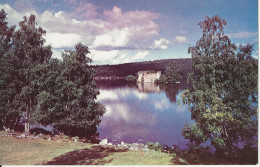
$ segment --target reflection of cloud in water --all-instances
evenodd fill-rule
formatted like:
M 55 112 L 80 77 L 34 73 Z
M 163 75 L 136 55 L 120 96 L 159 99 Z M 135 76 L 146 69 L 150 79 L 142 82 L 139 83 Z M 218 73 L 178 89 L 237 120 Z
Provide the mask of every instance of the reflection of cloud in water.
M 125 89 L 111 90 L 99 90 L 100 94 L 97 96 L 97 100 L 99 101 L 110 100 L 110 101 L 112 100 L 116 100 L 128 97 L 128 96 L 133 95 L 139 99 L 145 99 L 149 96 L 146 93 L 140 92 L 136 89 L 126 88 Z
M 123 120 L 127 122 L 128 122 L 130 118 L 128 117 L 130 117 L 129 114 L 130 116 L 129 110 L 125 105 L 121 104 L 115 104 L 111 103 L 113 104 L 108 104 L 106 105 L 106 109 L 109 111 L 107 115 L 107 111 L 104 115 L 104 117 L 112 117 L 108 119 L 111 120 L 115 120 L 115 121 L 119 120 Z
M 183 145 L 186 143 L 181 135 L 181 131 L 185 122 L 190 122 L 190 114 L 185 106 L 181 105 L 179 106 L 175 103 L 171 102 L 166 95 L 164 90 L 159 93 L 151 93 L 139 92 L 139 90 L 135 88 L 124 87 L 119 88 L 115 87 L 107 90 L 100 90 L 100 96 L 102 97 L 97 99 L 106 106 L 107 111 L 102 118 L 101 124 L 98 129 L 101 138 L 106 138 L 114 143 L 123 141 L 131 143 L 136 142 L 141 138 L 145 144 L 148 140 L 153 142 L 157 141 L 163 144 L 179 144 Z
M 165 99 L 161 99 L 160 101 L 155 101 L 154 104 L 155 109 L 160 110 L 160 111 L 167 110 L 169 107 L 169 101 L 168 103 L 167 99 L 163 98 Z
M 118 99 L 117 93 L 116 95 L 113 91 L 105 90 L 100 90 L 100 94 L 97 96 L 97 100 L 100 101 L 109 99 L 110 100 L 114 100 Z
M 117 90 L 116 92 L 119 96 L 126 97 L 130 94 L 130 90 L 128 89 L 120 89 L 122 90 Z M 112 92 L 114 92 L 113 90 Z
M 101 124 L 105 126 L 108 125 L 108 127 L 111 123 L 111 121 L 119 122 L 123 122 L 122 121 L 128 124 L 139 124 L 139 125 L 144 123 L 149 125 L 152 126 L 156 123 L 156 115 L 158 114 L 148 114 L 146 110 L 146 112 L 142 112 L 138 111 L 135 107 L 123 102 L 119 103 L 106 103 L 105 106 L 107 110 L 108 111 L 104 114 L 104 118 L 102 120 Z
M 186 112 L 188 109 L 189 108 L 185 105 L 186 106 L 182 105 L 178 105 L 177 110 L 176 108 L 176 112 Z
M 149 96 L 147 94 L 139 92 L 136 90 L 132 93 L 139 99 L 145 99 Z

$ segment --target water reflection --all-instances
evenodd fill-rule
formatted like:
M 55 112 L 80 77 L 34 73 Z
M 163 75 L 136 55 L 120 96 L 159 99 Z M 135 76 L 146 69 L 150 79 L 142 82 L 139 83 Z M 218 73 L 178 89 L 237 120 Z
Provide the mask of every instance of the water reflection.
M 140 83 L 136 84 L 138 85 L 138 90 L 141 92 L 147 92 L 145 93 L 154 92 L 160 92 L 160 88 L 159 85 L 158 85 L 154 83 Z
M 127 85 L 122 84 L 118 85 L 106 82 L 104 83 L 99 82 L 98 86 L 100 90 L 100 95 L 96 98 L 105 105 L 107 111 L 102 118 L 101 124 L 98 129 L 101 138 L 106 138 L 114 143 L 119 143 L 122 141 L 130 143 L 137 142 L 145 143 L 148 141 L 155 142 L 157 141 L 163 144 L 171 145 L 176 144 L 184 147 L 188 141 L 184 139 L 181 133 L 184 123 L 190 122 L 190 113 L 186 105 L 179 105 L 175 102 L 178 100 L 180 92 L 182 91 L 181 86 L 165 87 L 160 87 L 157 85 L 147 84 Z
M 165 85 L 161 86 L 164 90 L 167 97 L 170 101 L 170 102 L 175 103 L 176 103 L 176 98 L 178 93 L 180 93 L 181 87 L 181 85 L 180 84 L 176 84 L 174 85 L 167 85 L 167 86 Z

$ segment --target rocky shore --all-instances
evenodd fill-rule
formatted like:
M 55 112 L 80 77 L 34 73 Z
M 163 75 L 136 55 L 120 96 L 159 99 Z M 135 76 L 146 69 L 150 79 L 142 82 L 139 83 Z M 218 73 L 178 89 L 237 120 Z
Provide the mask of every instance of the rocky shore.
M 100 141 L 99 145 L 110 146 L 115 146 L 122 147 L 126 148 L 130 150 L 136 150 L 149 151 L 148 145 L 146 145 L 142 143 L 133 143 L 131 144 L 123 142 L 123 141 L 119 144 L 113 144 L 109 142 L 108 143 L 108 139 L 104 139 Z

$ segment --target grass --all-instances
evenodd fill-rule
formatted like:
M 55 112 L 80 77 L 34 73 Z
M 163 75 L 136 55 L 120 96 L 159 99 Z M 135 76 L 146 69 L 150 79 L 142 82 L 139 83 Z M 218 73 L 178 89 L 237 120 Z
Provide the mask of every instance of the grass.
M 13 137 L 2 137 L 1 135 L 0 140 L 0 160 L 0 164 L 9 165 L 33 165 L 37 164 L 58 165 L 58 164 L 65 165 L 166 165 L 183 164 L 187 164 L 185 160 L 175 156 L 174 154 L 169 154 L 158 151 L 151 150 L 146 152 L 139 150 L 135 151 L 131 151 L 121 147 L 93 145 L 94 144 L 85 143 L 77 142 L 79 143 L 69 142 L 65 142 L 59 143 L 56 141 L 49 141 L 41 139 L 28 139 L 24 138 L 20 139 Z

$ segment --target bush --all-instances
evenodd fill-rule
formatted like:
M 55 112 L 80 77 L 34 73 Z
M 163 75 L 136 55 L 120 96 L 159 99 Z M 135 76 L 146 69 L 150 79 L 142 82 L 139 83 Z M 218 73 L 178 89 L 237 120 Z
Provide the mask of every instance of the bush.
M 156 142 L 155 143 L 151 142 L 147 142 L 147 145 L 149 149 L 157 151 L 162 149 L 162 145 L 160 143 Z
M 138 78 L 132 75 L 127 75 L 129 76 L 125 77 L 125 80 L 128 82 L 136 82 L 137 79 Z
M 167 79 L 165 75 L 163 74 L 162 73 L 158 81 L 157 79 L 157 82 L 161 84 L 166 84 L 167 83 Z

